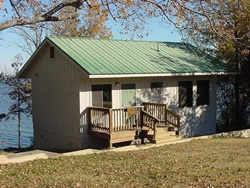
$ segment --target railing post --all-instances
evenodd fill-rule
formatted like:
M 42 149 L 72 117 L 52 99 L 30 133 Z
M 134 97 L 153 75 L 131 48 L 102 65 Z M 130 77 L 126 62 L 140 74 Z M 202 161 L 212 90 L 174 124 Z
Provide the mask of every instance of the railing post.
M 87 120 L 88 128 L 88 134 L 90 135 L 92 129 L 91 124 L 91 108 L 88 107 L 88 116 Z
M 176 135 L 179 135 L 180 127 L 180 117 L 177 117 L 177 129 L 179 130 L 176 131 Z
M 88 107 L 87 121 L 88 129 L 89 139 L 89 143 L 88 144 L 90 148 L 92 147 L 93 143 L 93 139 L 91 133 L 92 129 L 91 120 L 91 108 Z
M 168 126 L 167 119 L 168 121 L 168 113 L 167 108 L 163 111 L 165 111 L 164 114 L 165 112 L 164 116 L 166 117 L 164 117 L 165 125 Z
M 113 122 L 112 113 L 112 109 L 109 109 L 109 113 L 108 111 L 109 117 L 109 133 L 111 134 L 113 131 Z
M 153 133 L 154 132 L 153 140 L 156 144 L 156 140 L 157 128 L 157 122 L 154 121 L 154 129 Z
M 144 109 L 140 108 L 140 122 L 141 130 L 143 127 L 143 123 L 144 125 L 143 118 L 144 120 L 143 115 L 143 110 Z
M 144 110 L 147 111 L 148 111 L 148 107 L 147 104 L 144 104 Z

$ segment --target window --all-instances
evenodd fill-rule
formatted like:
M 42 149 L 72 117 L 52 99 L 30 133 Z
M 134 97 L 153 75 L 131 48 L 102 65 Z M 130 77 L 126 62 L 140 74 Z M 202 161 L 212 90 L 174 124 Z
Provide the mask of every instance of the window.
M 156 94 L 162 94 L 163 86 L 163 82 L 151 82 L 151 92 L 155 93 Z
M 197 81 L 197 106 L 205 105 L 209 105 L 210 99 L 210 82 L 207 80 L 199 80 L 201 81 Z
M 102 85 L 92 85 L 92 106 L 102 107 L 111 108 L 112 108 L 112 85 L 110 84 L 106 84 Z
M 53 59 L 55 54 L 54 53 L 54 47 L 52 45 L 50 48 L 50 58 Z
M 103 85 L 103 98 L 104 106 L 108 107 L 112 107 L 112 86 L 111 84 L 109 85 Z M 107 105 L 104 104 L 106 103 Z
M 193 105 L 193 85 L 192 81 L 181 81 L 178 83 L 179 89 L 179 106 L 180 108 L 185 107 L 192 107 Z

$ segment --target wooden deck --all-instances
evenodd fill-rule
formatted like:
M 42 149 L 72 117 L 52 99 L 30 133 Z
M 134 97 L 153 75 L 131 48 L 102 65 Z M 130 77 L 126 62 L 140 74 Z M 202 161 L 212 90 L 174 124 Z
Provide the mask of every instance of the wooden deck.
M 114 132 L 111 134 L 106 133 L 108 132 L 102 131 L 93 131 L 91 132 L 91 136 L 96 137 L 103 138 L 109 141 L 109 147 L 113 147 L 111 146 L 115 143 L 119 143 L 123 142 L 132 141 L 134 139 L 135 133 L 135 129 L 134 131 L 130 130 L 131 131 L 122 131 Z
M 127 108 L 113 109 L 97 107 L 89 107 L 88 116 L 89 134 L 91 138 L 96 137 L 102 138 L 108 140 L 110 148 L 115 143 L 130 141 L 134 140 L 136 130 L 146 129 L 151 131 L 150 139 L 154 143 L 156 142 L 157 126 L 173 126 L 176 130 L 175 134 L 178 135 L 180 126 L 180 116 L 168 109 L 165 104 L 151 103 L 143 103 L 143 106 L 129 107 Z

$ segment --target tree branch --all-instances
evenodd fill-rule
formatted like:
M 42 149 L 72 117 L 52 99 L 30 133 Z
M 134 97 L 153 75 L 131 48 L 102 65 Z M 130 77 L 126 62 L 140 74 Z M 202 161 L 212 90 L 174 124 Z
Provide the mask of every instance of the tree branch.
M 105 0 L 106 2 L 105 6 L 106 4 L 108 11 L 110 14 L 113 20 L 116 22 L 116 19 L 113 14 L 111 10 L 108 2 L 107 1 L 108 0 Z M 104 5 L 104 4 L 103 0 L 101 0 L 103 5 Z
M 150 0 L 145 0 L 145 2 L 146 2 L 153 5 L 159 9 L 167 20 L 174 25 L 177 29 L 181 29 L 174 21 L 170 19 L 170 18 L 167 14 L 162 6 L 155 2 Z M 169 2 L 168 0 L 167 4 L 167 6 Z
M 74 0 L 72 1 L 64 2 L 59 4 L 44 14 L 43 13 L 42 17 L 47 18 L 51 17 L 53 15 L 60 10 L 65 7 L 76 7 L 74 8 L 79 9 L 80 7 L 83 3 L 84 2 L 88 2 L 85 0 Z
M 18 13 L 17 9 L 12 0 L 10 0 L 10 3 L 13 8 L 18 16 L 20 18 L 21 18 L 19 12 Z
M 17 26 L 29 25 L 42 22 L 46 22 L 51 21 L 51 22 L 58 21 L 62 21 L 72 19 L 76 19 L 77 17 L 77 15 L 75 13 L 74 15 L 70 15 L 56 16 L 47 17 L 47 18 L 41 16 L 39 17 L 31 18 L 15 19 L 7 21 L 1 24 L 0 25 L 0 31 L 1 31 L 8 28 L 12 27 Z
M 239 44 L 248 48 L 249 48 L 249 45 L 243 43 L 238 41 L 236 38 L 230 39 L 231 35 L 225 32 L 221 33 L 215 29 L 214 24 L 212 20 L 210 19 L 209 14 L 207 15 L 204 13 L 196 11 L 186 6 L 181 5 L 179 2 L 176 2 L 180 7 L 191 13 L 204 17 L 206 19 L 207 19 L 210 29 L 214 32 L 213 33 L 226 41 L 233 41 Z M 204 12 L 204 9 L 203 10 Z
M 11 27 L 18 26 L 29 25 L 42 22 L 47 22 L 51 21 L 51 22 L 68 20 L 77 18 L 77 16 L 76 14 L 70 15 L 57 16 L 53 16 L 54 14 L 58 12 L 62 9 L 66 7 L 75 7 L 76 9 L 80 9 L 80 8 L 84 2 L 88 4 L 89 8 L 90 6 L 90 4 L 86 1 L 88 0 L 70 0 L 72 1 L 63 2 L 59 4 L 45 13 L 45 14 L 32 18 L 26 17 L 28 18 L 15 18 L 11 20 L 8 20 L 2 23 L 0 23 L 0 31 L 4 30 Z

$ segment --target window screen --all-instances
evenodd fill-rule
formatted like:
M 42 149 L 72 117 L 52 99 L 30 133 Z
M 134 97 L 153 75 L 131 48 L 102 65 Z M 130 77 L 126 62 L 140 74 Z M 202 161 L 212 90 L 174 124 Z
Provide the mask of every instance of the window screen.
M 207 80 L 199 80 L 201 81 L 197 81 L 197 106 L 205 105 L 209 105 L 210 99 L 210 82 Z
M 181 81 L 178 83 L 179 89 L 179 106 L 180 108 L 185 107 L 192 107 L 193 105 L 193 85 L 192 81 Z
M 158 93 L 156 94 L 161 94 L 163 89 L 163 82 L 151 82 L 151 92 Z

